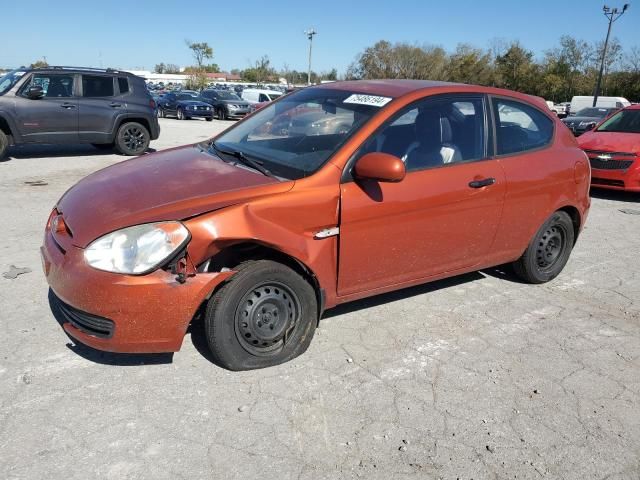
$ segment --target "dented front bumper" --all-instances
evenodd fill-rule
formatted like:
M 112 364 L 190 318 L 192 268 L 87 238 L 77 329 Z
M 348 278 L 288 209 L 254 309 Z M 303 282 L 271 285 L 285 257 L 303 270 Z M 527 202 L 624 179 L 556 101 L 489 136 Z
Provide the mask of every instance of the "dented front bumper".
M 123 275 L 96 270 L 87 265 L 84 259 L 83 250 L 69 243 L 57 241 L 48 227 L 41 251 L 44 271 L 48 282 L 56 297 L 70 310 L 79 314 L 79 321 L 75 322 L 66 315 L 62 315 L 63 327 L 68 334 L 79 341 L 96 349 L 113 352 L 146 353 L 172 352 L 180 349 L 187 327 L 201 304 L 217 286 L 235 272 L 231 271 L 216 273 L 199 273 L 186 279 L 185 283 L 180 283 L 171 272 L 160 270 L 141 276 Z M 107 334 L 99 330 L 93 331 L 92 317 L 98 317 L 97 322 L 101 319 L 113 322 L 111 333 Z M 87 315 L 88 321 L 82 322 L 83 314 Z

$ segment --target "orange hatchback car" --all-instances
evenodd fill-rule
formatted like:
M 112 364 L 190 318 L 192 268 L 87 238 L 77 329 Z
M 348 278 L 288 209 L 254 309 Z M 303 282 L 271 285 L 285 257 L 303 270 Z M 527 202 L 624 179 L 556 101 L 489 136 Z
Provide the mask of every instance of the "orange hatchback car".
M 67 191 L 55 206 L 46 225 L 42 257 L 55 308 L 62 314 L 67 334 L 97 349 L 118 352 L 166 352 L 179 350 L 188 325 L 202 307 L 209 345 L 218 364 L 233 370 L 260 368 L 288 361 L 306 351 L 323 311 L 340 303 L 513 261 L 516 273 L 526 282 L 539 283 L 554 279 L 564 267 L 589 211 L 590 163 L 569 130 L 549 110 L 542 99 L 500 89 L 428 81 L 386 80 L 331 83 L 294 92 L 263 108 L 209 141 L 158 152 L 123 162 L 89 175 Z

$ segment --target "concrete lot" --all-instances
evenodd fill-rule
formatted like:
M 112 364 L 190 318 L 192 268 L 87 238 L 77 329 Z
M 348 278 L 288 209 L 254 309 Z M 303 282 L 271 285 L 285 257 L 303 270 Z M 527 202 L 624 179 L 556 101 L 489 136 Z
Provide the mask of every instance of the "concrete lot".
M 0 210 L 5 234 L 0 246 L 0 274 L 14 266 L 32 269 L 14 279 L 0 278 L 0 479 L 336 479 L 340 478 L 393 479 L 423 478 L 464 479 L 640 479 L 640 216 L 621 212 L 626 209 L 640 213 L 640 196 L 596 192 L 588 224 L 563 275 L 544 286 L 522 285 L 498 270 L 468 275 L 351 304 L 327 313 L 308 352 L 291 363 L 262 371 L 230 374 L 209 362 L 199 324 L 174 356 L 115 356 L 72 345 L 50 312 L 38 251 L 47 215 L 62 193 L 84 175 L 125 158 L 86 147 L 14 147 L 0 167 Z M 231 123 L 162 119 L 162 138 L 151 145 L 157 149 L 202 140 Z

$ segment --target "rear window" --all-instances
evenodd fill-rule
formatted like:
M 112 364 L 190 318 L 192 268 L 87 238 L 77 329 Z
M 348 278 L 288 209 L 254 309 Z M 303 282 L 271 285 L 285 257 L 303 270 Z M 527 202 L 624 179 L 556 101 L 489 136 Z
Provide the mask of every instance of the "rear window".
M 120 94 L 128 93 L 129 91 L 129 86 L 128 79 L 125 77 L 118 77 L 118 82 Z
M 553 121 L 537 109 L 521 102 L 499 98 L 492 98 L 496 128 L 497 151 L 498 155 L 510 154 L 532 150 L 548 145 L 551 141 L 553 136 Z
M 83 95 L 85 97 L 109 97 L 114 95 L 114 85 L 113 78 L 109 77 L 93 75 L 83 75 L 82 79 Z

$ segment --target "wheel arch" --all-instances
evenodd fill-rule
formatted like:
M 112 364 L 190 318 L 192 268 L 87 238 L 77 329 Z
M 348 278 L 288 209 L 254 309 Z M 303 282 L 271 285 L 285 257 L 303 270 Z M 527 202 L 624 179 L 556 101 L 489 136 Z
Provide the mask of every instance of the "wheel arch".
M 562 211 L 568 214 L 572 221 L 574 229 L 574 245 L 576 243 L 581 230 L 582 223 L 582 219 L 579 210 L 575 206 L 571 205 L 567 205 L 558 209 L 557 211 Z
M 148 119 L 142 116 L 132 115 L 127 115 L 121 117 L 117 119 L 114 130 L 113 135 L 113 139 L 114 141 L 119 130 L 123 124 L 131 122 L 135 122 L 139 123 L 146 128 L 151 137 L 151 125 Z
M 252 239 L 239 239 L 221 245 L 218 251 L 197 266 L 199 272 L 212 272 L 230 269 L 245 261 L 252 260 L 271 260 L 289 267 L 305 279 L 315 291 L 318 308 L 317 316 L 319 321 L 325 306 L 325 294 L 315 273 L 306 263 L 293 255 L 268 244 Z M 212 296 L 222 285 L 218 285 L 211 293 Z

